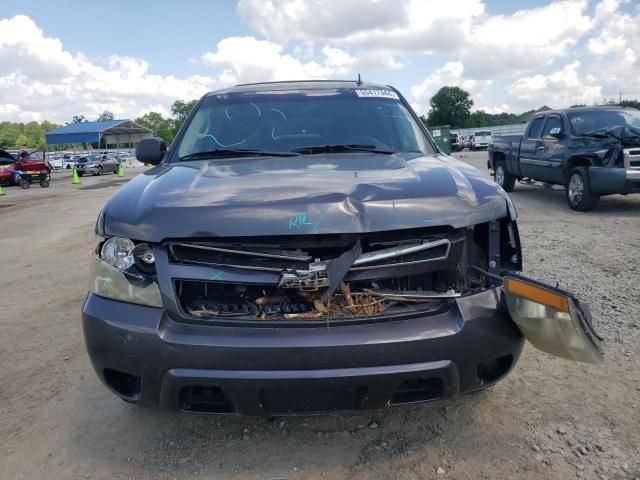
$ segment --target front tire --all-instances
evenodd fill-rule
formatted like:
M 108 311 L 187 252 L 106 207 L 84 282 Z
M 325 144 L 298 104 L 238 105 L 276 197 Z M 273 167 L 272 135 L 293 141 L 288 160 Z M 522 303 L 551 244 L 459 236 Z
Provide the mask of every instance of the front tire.
M 594 194 L 591 189 L 588 171 L 588 167 L 581 166 L 572 170 L 566 188 L 566 195 L 568 204 L 571 209 L 584 212 L 593 210 L 597 205 L 601 195 Z
M 516 179 L 507 169 L 504 161 L 500 161 L 496 163 L 494 174 L 494 178 L 495 182 L 507 192 L 512 192 L 514 189 Z
M 97 169 L 96 175 L 99 176 L 101 176 L 103 173 L 103 169 L 100 165 Z

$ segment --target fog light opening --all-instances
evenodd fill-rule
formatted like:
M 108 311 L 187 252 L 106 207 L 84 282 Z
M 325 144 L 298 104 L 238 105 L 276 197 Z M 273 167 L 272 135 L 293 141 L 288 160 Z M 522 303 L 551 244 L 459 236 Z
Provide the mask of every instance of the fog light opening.
M 105 368 L 103 372 L 104 379 L 107 384 L 114 392 L 127 401 L 136 402 L 139 400 L 141 390 L 141 381 L 140 377 L 127 373 L 107 368 Z
M 489 361 L 478 364 L 477 375 L 480 382 L 483 385 L 494 383 L 507 374 L 513 363 L 513 355 L 506 355 Z

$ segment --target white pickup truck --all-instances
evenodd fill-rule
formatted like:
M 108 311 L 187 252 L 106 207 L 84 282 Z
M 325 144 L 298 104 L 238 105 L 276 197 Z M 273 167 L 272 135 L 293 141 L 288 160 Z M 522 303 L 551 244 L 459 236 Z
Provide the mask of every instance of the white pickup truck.
M 492 131 L 476 131 L 473 135 L 471 139 L 470 149 L 472 150 L 483 149 L 487 149 L 492 139 Z

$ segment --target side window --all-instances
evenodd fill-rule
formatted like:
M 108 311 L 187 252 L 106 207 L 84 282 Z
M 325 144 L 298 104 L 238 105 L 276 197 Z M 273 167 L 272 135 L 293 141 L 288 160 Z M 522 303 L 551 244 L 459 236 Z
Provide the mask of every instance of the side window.
M 551 129 L 555 128 L 559 128 L 562 129 L 562 122 L 560 118 L 556 116 L 550 116 L 547 120 L 544 128 L 542 137 L 545 138 L 553 138 L 550 134 Z
M 542 130 L 542 126 L 544 121 L 544 117 L 540 117 L 533 120 L 529 131 L 528 138 L 540 138 L 540 135 Z

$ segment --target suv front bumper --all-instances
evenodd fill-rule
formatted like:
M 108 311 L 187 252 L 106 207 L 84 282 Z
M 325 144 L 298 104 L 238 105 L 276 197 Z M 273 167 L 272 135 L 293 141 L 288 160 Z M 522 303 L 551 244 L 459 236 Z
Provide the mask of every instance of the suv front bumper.
M 432 314 L 415 314 L 391 321 L 364 324 L 274 328 L 264 327 L 196 325 L 173 321 L 165 310 L 120 302 L 89 294 L 83 306 L 83 325 L 87 349 L 96 372 L 109 388 L 127 401 L 198 413 L 231 413 L 276 415 L 324 413 L 348 411 L 449 398 L 461 393 L 481 389 L 496 382 L 508 373 L 517 360 L 523 347 L 523 337 L 509 316 L 499 287 L 457 299 Z

